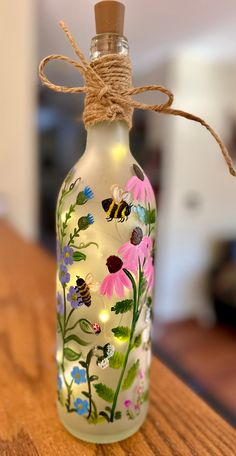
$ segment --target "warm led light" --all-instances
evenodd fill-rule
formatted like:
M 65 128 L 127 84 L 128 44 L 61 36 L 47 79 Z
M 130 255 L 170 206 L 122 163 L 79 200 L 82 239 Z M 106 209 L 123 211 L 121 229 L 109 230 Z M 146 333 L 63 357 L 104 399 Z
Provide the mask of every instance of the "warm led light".
M 112 147 L 111 152 L 113 157 L 115 161 L 119 161 L 123 160 L 127 153 L 127 147 L 123 144 L 116 144 Z
M 103 310 L 99 313 L 99 319 L 102 323 L 106 323 L 109 319 L 110 318 L 109 311 L 105 309 Z

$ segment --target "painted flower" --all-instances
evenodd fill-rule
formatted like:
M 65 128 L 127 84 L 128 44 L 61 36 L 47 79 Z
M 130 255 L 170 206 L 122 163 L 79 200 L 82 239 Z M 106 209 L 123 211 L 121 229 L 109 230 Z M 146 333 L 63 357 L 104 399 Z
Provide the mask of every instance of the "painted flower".
M 62 256 L 63 260 L 66 265 L 72 265 L 73 263 L 73 250 L 72 248 L 68 246 L 64 246 L 64 247 L 62 251 Z
M 105 368 L 109 367 L 109 361 L 107 357 L 106 357 L 102 359 L 97 362 L 98 367 L 102 369 L 107 369 Z
M 62 285 L 63 285 L 67 284 L 70 280 L 70 275 L 66 266 L 62 264 L 60 266 L 59 274 L 59 278 Z
M 87 378 L 86 371 L 85 369 L 81 369 L 77 366 L 76 366 L 72 369 L 71 374 L 72 378 L 73 378 L 75 383 L 78 384 L 85 383 L 87 382 Z
M 59 392 L 62 388 L 62 379 L 60 375 L 58 375 L 57 378 L 57 388 Z
M 82 398 L 77 398 L 74 402 L 74 407 L 75 407 L 78 414 L 80 415 L 84 415 L 88 413 L 89 405 L 89 404 L 87 400 L 80 399 Z
M 86 186 L 83 190 L 78 193 L 76 203 L 77 205 L 81 205 L 85 204 L 88 200 L 92 199 L 94 196 L 93 192 L 89 186 Z
M 147 280 L 148 288 L 152 288 L 154 284 L 154 273 L 153 258 L 149 256 L 150 257 L 147 257 L 143 267 L 143 271 L 145 276 Z
M 124 403 L 125 408 L 128 408 L 132 406 L 132 401 L 130 400 L 125 400 Z
M 62 296 L 59 291 L 58 293 L 57 291 L 57 298 L 56 296 L 57 306 L 57 312 L 61 315 L 65 314 L 64 313 L 64 305 Z
M 127 263 L 127 269 L 131 270 L 134 272 L 136 272 L 138 268 L 138 263 L 140 259 L 141 265 L 144 260 L 149 254 L 152 247 L 152 239 L 148 236 L 143 236 L 143 232 L 140 227 L 136 227 L 132 232 L 130 239 L 130 241 L 124 244 L 119 248 L 118 252 Z
M 131 283 L 122 268 L 127 266 L 118 256 L 113 255 L 108 258 L 106 264 L 108 268 L 109 273 L 104 279 L 101 285 L 100 290 L 101 294 L 109 297 L 113 296 L 112 295 L 114 291 L 118 297 L 124 297 L 125 288 L 131 289 Z
M 109 343 L 105 345 L 104 348 L 104 353 L 105 357 L 109 359 L 113 356 L 115 352 L 115 347 L 111 344 Z
M 94 223 L 94 219 L 92 215 L 90 213 L 86 215 L 88 216 L 83 216 L 79 218 L 78 222 L 78 226 L 80 230 L 85 230 L 91 225 Z
M 142 333 L 142 340 L 144 344 L 147 344 L 150 340 L 150 326 L 149 326 L 145 328 Z
M 70 303 L 72 307 L 73 308 L 75 309 L 83 305 L 83 301 L 81 297 L 79 292 L 72 286 L 70 286 L 69 291 L 67 295 L 67 299 Z
M 129 191 L 133 191 L 133 195 L 135 200 L 140 200 L 145 203 L 147 200 L 147 202 L 151 202 L 154 198 L 154 194 L 151 185 L 149 181 L 142 171 L 139 167 L 138 165 L 134 164 L 133 167 L 134 173 L 135 171 L 135 176 L 131 177 L 126 186 L 126 190 Z

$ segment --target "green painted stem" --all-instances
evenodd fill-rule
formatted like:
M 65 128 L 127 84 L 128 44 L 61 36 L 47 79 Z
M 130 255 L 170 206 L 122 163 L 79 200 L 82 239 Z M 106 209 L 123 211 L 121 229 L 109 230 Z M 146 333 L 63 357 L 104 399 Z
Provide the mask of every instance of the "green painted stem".
M 133 298 L 134 303 L 133 308 L 133 314 L 129 342 L 127 350 L 125 356 L 124 363 L 122 369 L 117 386 L 114 397 L 112 405 L 110 420 L 110 422 L 113 422 L 117 403 L 124 376 L 127 365 L 130 352 L 132 348 L 133 338 L 137 321 L 137 313 L 139 301 L 139 293 L 137 296 L 137 290 L 136 285 L 134 279 L 132 275 L 128 270 L 124 269 L 125 274 L 127 275 L 130 280 L 132 284 L 133 292 Z M 140 273 L 139 275 L 139 283 L 140 281 Z M 139 285 L 140 287 L 140 282 Z

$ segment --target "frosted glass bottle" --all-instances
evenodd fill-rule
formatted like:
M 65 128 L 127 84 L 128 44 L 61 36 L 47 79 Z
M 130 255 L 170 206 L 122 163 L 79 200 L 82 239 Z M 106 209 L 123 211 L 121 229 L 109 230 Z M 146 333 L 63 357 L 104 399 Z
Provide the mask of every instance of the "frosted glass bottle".
M 57 362 L 58 384 L 58 410 L 60 418 L 64 425 L 73 435 L 86 441 L 104 443 L 119 441 L 135 433 L 145 420 L 148 405 L 149 376 L 151 356 L 151 346 L 150 339 L 154 274 L 153 261 L 155 226 L 155 199 L 150 183 L 130 152 L 128 127 L 124 121 L 116 121 L 111 123 L 103 122 L 88 129 L 86 150 L 64 181 L 58 199 L 56 220 L 57 224 Z M 112 51 L 128 53 L 127 42 L 115 36 Z M 106 37 L 99 38 L 100 47 L 93 41 L 93 57 L 101 55 Z

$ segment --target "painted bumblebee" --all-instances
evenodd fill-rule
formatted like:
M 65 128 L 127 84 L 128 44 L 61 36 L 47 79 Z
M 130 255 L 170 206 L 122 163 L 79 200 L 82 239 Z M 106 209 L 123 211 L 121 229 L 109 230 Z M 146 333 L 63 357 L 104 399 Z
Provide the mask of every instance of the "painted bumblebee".
M 116 218 L 119 222 L 123 222 L 127 219 L 131 212 L 132 204 L 130 204 L 131 196 L 129 192 L 125 191 L 121 188 L 116 185 L 111 186 L 112 198 L 108 198 L 102 201 L 102 207 L 106 213 L 107 217 L 106 216 L 107 221 L 111 221 Z
M 77 276 L 76 285 L 75 289 L 78 296 L 78 300 L 80 303 L 80 305 L 85 304 L 88 308 L 91 304 L 91 295 L 90 291 L 94 291 L 95 292 L 97 291 L 99 287 L 99 283 L 94 283 L 92 274 L 88 273 L 84 280 L 81 276 Z

